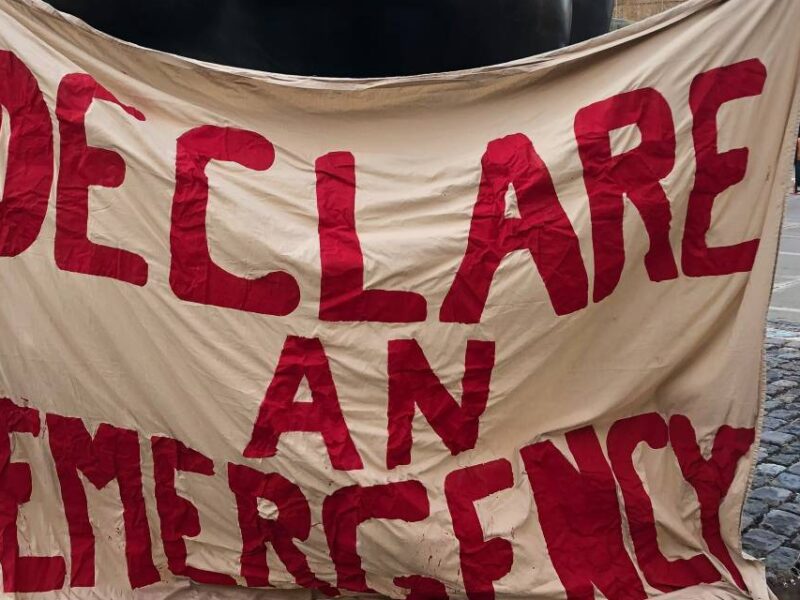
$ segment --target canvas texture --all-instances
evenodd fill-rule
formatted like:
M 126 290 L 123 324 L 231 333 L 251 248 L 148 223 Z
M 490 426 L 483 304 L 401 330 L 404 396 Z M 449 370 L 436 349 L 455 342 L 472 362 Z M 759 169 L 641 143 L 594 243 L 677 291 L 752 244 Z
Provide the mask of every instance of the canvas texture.
M 586 43 L 508 64 L 454 73 L 362 80 L 291 77 L 217 66 L 144 49 L 106 36 L 36 0 L 6 0 L 0 4 L 0 290 L 0 568 L 5 596 L 25 599 L 298 598 L 373 595 L 413 599 L 769 599 L 763 566 L 741 551 L 740 518 L 758 446 L 763 385 L 762 341 L 797 122 L 800 3 L 793 0 L 692 0 L 669 12 Z

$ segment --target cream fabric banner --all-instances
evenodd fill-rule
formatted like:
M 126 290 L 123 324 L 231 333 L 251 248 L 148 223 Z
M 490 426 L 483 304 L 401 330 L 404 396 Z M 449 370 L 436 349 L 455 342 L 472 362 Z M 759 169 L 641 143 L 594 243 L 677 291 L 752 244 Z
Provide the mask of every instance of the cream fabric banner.
M 0 216 L 0 563 L 5 595 L 23 598 L 271 598 L 376 594 L 417 600 L 513 598 L 634 600 L 644 598 L 769 598 L 762 566 L 741 553 L 740 517 L 758 444 L 763 332 L 796 127 L 800 6 L 795 0 L 697 0 L 649 21 L 576 47 L 496 67 L 450 74 L 357 81 L 286 77 L 203 64 L 136 47 L 105 36 L 35 0 L 4 0 L 0 6 L 0 88 L 3 189 Z

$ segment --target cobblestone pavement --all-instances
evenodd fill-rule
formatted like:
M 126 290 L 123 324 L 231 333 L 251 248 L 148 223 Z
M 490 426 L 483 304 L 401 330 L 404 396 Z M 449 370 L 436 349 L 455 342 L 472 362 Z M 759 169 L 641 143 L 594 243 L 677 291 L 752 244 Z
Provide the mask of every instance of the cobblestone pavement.
M 771 321 L 767 330 L 766 349 L 767 371 L 767 391 L 766 410 L 757 467 L 742 521 L 744 550 L 754 556 L 765 559 L 770 582 L 779 593 L 788 591 L 786 586 L 800 588 L 796 581 L 800 575 L 797 563 L 800 556 L 800 325 L 783 321 Z

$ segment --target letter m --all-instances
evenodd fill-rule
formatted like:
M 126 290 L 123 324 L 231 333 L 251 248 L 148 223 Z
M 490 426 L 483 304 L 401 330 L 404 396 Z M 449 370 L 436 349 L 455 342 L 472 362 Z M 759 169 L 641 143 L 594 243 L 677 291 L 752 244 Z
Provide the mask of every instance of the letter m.
M 103 424 L 99 426 L 93 439 L 81 419 L 48 414 L 46 419 L 49 432 L 49 441 L 60 484 L 69 534 L 71 551 L 71 587 L 93 587 L 95 583 L 95 535 L 89 519 L 87 497 L 79 475 L 79 471 L 98 489 L 105 488 L 112 480 L 117 479 L 125 532 L 125 549 L 130 585 L 135 589 L 157 582 L 160 576 L 152 560 L 150 531 L 143 497 L 139 439 L 136 432 Z

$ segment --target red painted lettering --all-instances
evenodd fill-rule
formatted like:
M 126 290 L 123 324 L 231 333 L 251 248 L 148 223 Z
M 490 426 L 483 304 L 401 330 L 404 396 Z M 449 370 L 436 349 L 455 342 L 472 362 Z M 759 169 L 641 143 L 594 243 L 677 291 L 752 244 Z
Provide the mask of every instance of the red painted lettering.
M 64 77 L 59 85 L 56 112 L 59 122 L 61 143 L 59 176 L 57 186 L 57 205 L 55 247 L 55 260 L 60 269 L 73 272 L 112 278 L 141 286 L 146 285 L 149 267 L 142 257 L 132 252 L 91 242 L 88 237 L 89 209 L 88 205 L 89 187 L 95 185 L 112 188 L 118 187 L 124 182 L 126 167 L 123 158 L 115 151 L 93 147 L 87 145 L 85 120 L 86 114 L 95 98 L 117 105 L 129 115 L 143 122 L 146 117 L 135 108 L 123 104 L 110 92 L 87 74 L 69 74 Z
M 494 276 L 505 256 L 514 251 L 529 250 L 546 287 L 556 315 L 565 315 L 586 307 L 588 302 L 588 280 L 577 237 L 567 216 L 560 204 L 550 173 L 526 136 L 516 134 L 490 142 L 482 160 L 482 177 L 472 219 L 465 255 L 451 288 L 445 298 L 440 311 L 440 320 L 444 322 L 476 323 L 480 322 Z M 521 218 L 505 218 L 505 197 L 510 185 L 514 186 Z
M 342 470 L 363 469 L 363 464 L 354 444 L 341 411 L 336 390 L 325 351 L 319 340 L 291 336 L 286 339 L 273 379 L 268 388 L 258 414 L 250 440 L 243 453 L 245 457 L 253 458 L 274 456 L 277 452 L 278 440 L 283 433 L 290 431 L 317 432 L 323 436 L 333 467 Z M 312 392 L 312 402 L 295 402 L 295 396 L 304 377 Z
M 701 510 L 702 533 L 711 553 L 724 565 L 740 588 L 747 590 L 741 574 L 730 555 L 721 533 L 719 514 L 719 509 L 733 481 L 739 460 L 747 453 L 755 439 L 754 429 L 750 428 L 737 429 L 727 426 L 720 427 L 716 435 L 709 459 L 705 459 L 698 444 L 693 426 L 687 417 L 675 415 L 671 418 L 669 426 L 670 440 L 685 479 L 691 484 L 696 491 Z
M 366 577 L 357 548 L 357 531 L 359 525 L 370 519 L 396 519 L 408 522 L 417 522 L 429 517 L 429 503 L 426 490 L 422 484 L 416 481 L 407 481 L 366 487 L 354 486 L 339 489 L 325 499 L 323 506 L 323 522 L 331 556 L 337 573 L 337 586 L 342 589 L 363 593 L 370 593 L 374 591 L 367 586 Z
M 671 211 L 669 202 L 660 183 L 674 168 L 676 143 L 673 119 L 669 105 L 660 93 L 648 87 L 622 94 L 581 109 L 575 119 L 575 131 L 584 171 L 584 178 L 590 202 L 595 268 L 593 299 L 598 302 L 611 294 L 619 282 L 625 261 L 623 234 L 624 196 L 628 197 L 640 214 L 650 239 L 650 248 L 644 259 L 649 278 L 655 282 L 678 278 L 678 271 L 669 240 Z M 619 155 L 612 156 L 610 131 L 634 124 L 640 132 L 641 142 L 638 146 Z
M 706 556 L 699 554 L 689 559 L 668 560 L 659 547 L 652 503 L 633 464 L 633 452 L 640 443 L 644 442 L 654 449 L 665 448 L 668 442 L 668 427 L 663 418 L 655 412 L 617 421 L 610 429 L 607 442 L 609 458 L 615 475 L 621 487 L 630 532 L 641 571 L 650 585 L 664 592 L 674 591 L 705 583 L 712 583 L 720 580 L 720 574 Z
M 389 342 L 388 359 L 388 374 L 389 380 L 387 465 L 388 469 L 411 463 L 412 423 L 416 404 L 453 456 L 476 446 L 479 430 L 479 420 L 486 407 L 495 356 L 495 343 L 491 342 L 470 340 L 467 344 L 464 375 L 462 382 L 462 398 L 460 406 L 434 373 L 416 340 L 393 340 Z
M 594 599 L 594 586 L 610 600 L 641 600 L 648 597 L 623 541 L 622 523 L 614 478 L 593 428 L 588 427 L 567 433 L 566 440 L 577 465 L 577 471 L 550 440 L 525 447 L 520 451 L 533 492 L 539 519 L 551 561 L 566 591 L 568 600 Z
M 125 532 L 125 549 L 129 580 L 134 590 L 161 580 L 152 558 L 151 540 L 143 494 L 139 439 L 137 432 L 118 428 L 105 424 L 100 425 L 93 439 L 80 419 L 48 414 L 46 418 L 49 435 L 49 443 L 56 467 L 69 531 L 71 554 L 71 587 L 93 587 L 95 583 L 95 535 L 89 519 L 87 497 L 79 475 L 79 470 L 98 489 L 105 488 L 114 478 L 118 482 Z
M 36 80 L 25 64 L 10 51 L 0 51 L 0 103 L 8 112 L 10 123 L 10 135 L 7 154 L 6 174 L 0 211 L 0 256 L 16 256 L 32 245 L 40 232 L 46 213 L 53 176 L 53 135 L 50 114 Z
M 405 600 L 449 600 L 449 596 L 443 583 L 435 579 L 416 575 L 414 576 L 396 577 L 393 581 L 396 586 L 410 590 Z
M 176 186 L 172 209 L 172 221 L 170 237 L 172 257 L 170 275 L 170 284 L 174 293 L 183 300 L 270 315 L 284 316 L 294 311 L 300 302 L 300 292 L 296 279 L 284 272 L 276 271 L 255 279 L 247 279 L 233 275 L 215 264 L 211 259 L 206 230 L 206 219 L 209 187 L 206 167 L 211 160 L 234 162 L 252 170 L 266 171 L 274 162 L 274 148 L 270 142 L 257 133 L 240 129 L 211 126 L 200 126 L 182 135 L 177 143 Z
M 60 590 L 64 584 L 66 569 L 64 558 L 60 556 L 20 556 L 17 529 L 17 521 L 19 506 L 29 501 L 32 493 L 32 480 L 30 464 L 10 461 L 12 452 L 10 436 L 14 433 L 26 433 L 38 438 L 40 431 L 40 420 L 38 412 L 30 408 L 17 406 L 10 399 L 4 398 L 0 400 L 0 538 L 2 545 L 0 552 L 0 566 L 2 567 L 3 589 L 5 593 L 27 593 Z
M 243 541 L 241 560 L 241 573 L 250 587 L 265 587 L 270 585 L 267 558 L 267 546 L 271 545 L 278 556 L 300 586 L 319 590 L 328 596 L 338 595 L 337 590 L 314 575 L 309 567 L 307 559 L 293 540 L 306 540 L 310 533 L 311 519 L 308 503 L 300 488 L 278 473 L 265 474 L 245 466 L 228 464 L 229 485 L 236 497 L 239 523 Z M 266 499 L 277 507 L 277 516 L 273 520 L 259 516 L 258 499 Z
M 230 576 L 194 567 L 187 565 L 187 549 L 184 537 L 196 537 L 201 531 L 198 510 L 190 501 L 178 495 L 175 483 L 175 474 L 179 471 L 195 473 L 208 476 L 214 476 L 214 466 L 211 460 L 202 454 L 186 446 L 182 442 L 166 437 L 152 436 L 151 441 L 153 455 L 156 503 L 161 525 L 161 536 L 170 571 L 176 575 L 188 577 L 197 582 L 214 585 L 235 585 L 235 580 Z
M 317 184 L 317 198 L 321 260 L 321 292 L 319 316 L 321 320 L 336 321 L 418 322 L 426 319 L 427 305 L 424 297 L 411 291 L 364 290 L 364 262 L 355 223 L 355 166 L 353 154 L 347 152 L 334 152 L 321 157 L 316 162 Z
M 445 482 L 445 493 L 455 535 L 459 541 L 462 576 L 469 600 L 493 600 L 495 596 L 493 582 L 510 573 L 513 561 L 513 551 L 510 542 L 500 538 L 484 539 L 483 529 L 474 505 L 476 501 L 514 486 L 513 473 L 510 462 L 504 458 L 487 463 L 460 469 L 447 475 Z
M 714 276 L 742 272 L 748 272 L 752 269 L 759 244 L 759 238 L 729 246 L 708 247 L 706 236 L 712 225 L 712 210 L 714 202 L 718 195 L 742 181 L 746 174 L 749 152 L 746 147 L 719 153 L 718 146 L 717 115 L 722 105 L 736 99 L 757 96 L 762 93 L 767 76 L 766 68 L 759 60 L 754 59 L 702 73 L 695 78 L 690 89 L 690 105 L 694 118 L 693 135 L 697 166 L 694 186 L 689 199 L 682 249 L 682 267 L 685 274 L 692 277 Z

